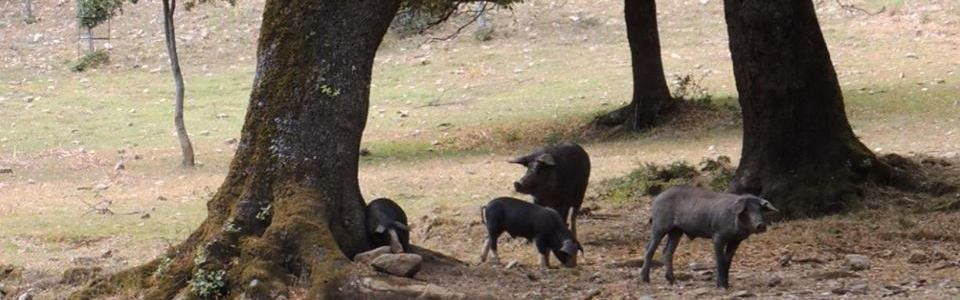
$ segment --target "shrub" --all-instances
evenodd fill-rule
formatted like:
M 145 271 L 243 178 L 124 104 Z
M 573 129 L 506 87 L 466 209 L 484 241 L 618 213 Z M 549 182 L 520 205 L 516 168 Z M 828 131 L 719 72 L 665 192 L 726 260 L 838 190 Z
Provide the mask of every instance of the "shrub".
M 76 63 L 71 66 L 71 70 L 75 72 L 82 72 L 88 69 L 92 69 L 109 62 L 109 54 L 104 50 L 98 50 L 91 53 L 85 55 L 79 59 Z

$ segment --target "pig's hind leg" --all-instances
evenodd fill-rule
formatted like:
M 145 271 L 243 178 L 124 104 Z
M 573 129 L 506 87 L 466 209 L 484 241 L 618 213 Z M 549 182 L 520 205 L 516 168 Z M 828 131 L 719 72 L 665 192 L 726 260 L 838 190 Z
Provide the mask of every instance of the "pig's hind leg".
M 670 232 L 669 231 L 666 247 L 665 245 L 663 256 L 663 263 L 665 267 L 665 277 L 670 284 L 674 284 L 675 280 L 673 265 L 673 255 L 679 243 L 682 238 L 683 232 L 676 229 Z
M 649 283 L 649 272 L 651 267 L 653 256 L 655 252 L 658 247 L 661 240 L 668 232 L 664 230 L 652 230 L 650 239 L 644 256 L 644 260 L 643 265 L 641 269 L 641 280 L 644 282 Z

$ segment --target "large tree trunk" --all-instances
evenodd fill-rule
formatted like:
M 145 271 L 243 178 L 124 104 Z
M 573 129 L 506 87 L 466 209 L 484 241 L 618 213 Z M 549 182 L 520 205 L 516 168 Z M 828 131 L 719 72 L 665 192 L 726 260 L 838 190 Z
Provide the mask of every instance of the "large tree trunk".
M 242 294 L 251 299 L 273 299 L 277 293 L 313 299 L 323 298 L 339 280 L 352 255 L 369 248 L 364 226 L 364 206 L 357 180 L 360 139 L 366 122 L 372 67 L 375 53 L 399 5 L 399 0 L 370 1 L 268 0 L 265 5 L 258 47 L 257 69 L 240 143 L 225 182 L 208 204 L 208 217 L 187 240 L 171 249 L 167 256 L 99 282 L 74 296 L 78 298 L 134 290 L 148 299 L 167 299 L 189 290 L 193 281 L 217 282 L 201 275 L 224 271 L 223 288 L 215 289 L 223 298 L 232 299 Z
M 184 85 L 183 76 L 180 67 L 176 43 L 174 21 L 173 17 L 176 7 L 176 0 L 162 0 L 163 13 L 164 19 L 164 28 L 167 50 L 170 61 L 172 74 L 175 82 L 175 106 L 174 123 L 179 141 L 182 155 L 181 167 L 193 167 L 195 164 L 195 157 L 193 147 L 184 123 L 183 115 L 184 97 Z
M 654 126 L 661 115 L 667 111 L 670 98 L 669 90 L 664 75 L 662 63 L 657 21 L 656 5 L 654 0 L 624 0 L 624 15 L 626 24 L 628 41 L 631 54 L 633 83 L 633 96 L 630 104 L 595 120 L 596 124 L 609 127 L 620 125 L 624 125 L 632 130 L 636 131 Z
M 862 197 L 861 182 L 872 177 L 886 177 L 888 169 L 853 133 L 846 117 L 841 90 L 811 0 L 780 1 L 725 0 L 725 12 L 735 75 L 744 124 L 742 158 L 730 187 L 733 192 L 759 194 L 769 199 L 788 217 L 807 217 L 846 210 L 857 204 Z

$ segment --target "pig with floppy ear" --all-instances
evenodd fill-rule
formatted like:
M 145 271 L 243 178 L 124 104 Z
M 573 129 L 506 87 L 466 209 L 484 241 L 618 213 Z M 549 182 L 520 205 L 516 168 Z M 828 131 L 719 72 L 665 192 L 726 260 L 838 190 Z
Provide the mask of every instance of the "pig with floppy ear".
M 731 204 L 731 210 L 734 215 L 738 216 L 734 225 L 735 230 L 740 230 L 745 229 L 750 233 L 760 233 L 766 231 L 767 222 L 763 220 L 762 211 L 767 211 L 780 212 L 767 200 L 751 195 L 747 195 L 739 198 Z M 750 209 L 751 204 L 756 205 L 754 210 Z M 747 228 L 740 228 L 742 226 Z
M 522 165 L 528 167 L 530 163 L 534 161 L 550 166 L 555 166 L 556 162 L 552 154 L 546 153 L 536 153 L 534 154 L 528 155 L 515 158 L 508 161 L 510 163 L 514 163 Z

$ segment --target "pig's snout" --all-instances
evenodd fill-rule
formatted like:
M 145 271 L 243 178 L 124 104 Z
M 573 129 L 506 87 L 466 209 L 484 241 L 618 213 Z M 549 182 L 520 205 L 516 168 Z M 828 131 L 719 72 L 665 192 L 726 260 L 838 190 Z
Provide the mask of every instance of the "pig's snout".
M 767 230 L 767 226 L 766 223 L 761 223 L 756 226 L 756 232 L 761 233 L 765 232 Z

